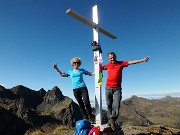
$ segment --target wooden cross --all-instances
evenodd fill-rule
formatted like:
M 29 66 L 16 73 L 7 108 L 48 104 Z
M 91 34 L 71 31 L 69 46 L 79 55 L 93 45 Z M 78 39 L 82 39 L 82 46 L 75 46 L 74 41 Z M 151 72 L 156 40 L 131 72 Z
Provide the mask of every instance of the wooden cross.
M 71 9 L 71 8 L 66 11 L 67 14 L 71 16 L 85 24 L 93 28 L 93 42 L 96 43 L 97 47 L 100 40 L 99 36 L 99 32 L 100 32 L 113 39 L 114 39 L 118 38 L 114 35 L 110 33 L 104 29 L 100 27 L 99 28 L 98 21 L 98 9 L 96 4 L 92 9 L 93 18 L 93 22 L 88 20 Z M 98 60 L 96 61 L 94 61 L 95 80 L 95 106 L 96 112 L 95 116 L 96 120 L 96 125 L 102 125 L 102 100 L 101 91 L 101 87 L 98 83 L 99 73 L 99 49 L 94 49 L 94 59 Z

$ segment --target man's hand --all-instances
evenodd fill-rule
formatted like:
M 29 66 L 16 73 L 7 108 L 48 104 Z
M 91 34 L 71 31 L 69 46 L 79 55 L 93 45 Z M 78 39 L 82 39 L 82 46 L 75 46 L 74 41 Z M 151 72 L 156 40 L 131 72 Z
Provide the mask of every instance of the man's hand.
M 149 59 L 149 57 L 146 57 L 142 59 L 143 62 L 147 62 Z

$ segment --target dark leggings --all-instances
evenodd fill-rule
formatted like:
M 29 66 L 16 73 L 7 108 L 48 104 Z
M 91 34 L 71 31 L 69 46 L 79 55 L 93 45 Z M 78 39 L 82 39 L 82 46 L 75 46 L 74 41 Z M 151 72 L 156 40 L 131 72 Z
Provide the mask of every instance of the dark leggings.
M 73 89 L 74 96 L 76 99 L 79 105 L 79 107 L 83 116 L 84 119 L 89 119 L 87 118 L 92 116 L 92 112 L 90 103 L 89 96 L 88 92 L 87 87 L 80 87 L 82 88 Z

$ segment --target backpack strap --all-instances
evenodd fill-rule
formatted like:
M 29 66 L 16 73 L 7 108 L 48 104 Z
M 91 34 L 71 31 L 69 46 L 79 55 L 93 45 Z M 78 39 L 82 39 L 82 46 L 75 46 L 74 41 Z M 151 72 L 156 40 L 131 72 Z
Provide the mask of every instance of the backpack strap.
M 95 126 L 89 131 L 88 135 L 93 135 L 94 132 L 96 134 L 94 135 L 99 135 L 100 131 L 100 127 L 99 126 Z

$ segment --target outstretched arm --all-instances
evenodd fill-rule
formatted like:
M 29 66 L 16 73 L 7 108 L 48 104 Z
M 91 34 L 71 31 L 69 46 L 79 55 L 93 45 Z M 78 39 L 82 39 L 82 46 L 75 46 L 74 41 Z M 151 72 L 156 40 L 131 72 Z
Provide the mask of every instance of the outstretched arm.
M 145 57 L 145 58 L 138 60 L 128 61 L 129 65 L 135 64 L 143 62 L 147 62 L 149 59 L 149 57 Z
M 53 66 L 54 70 L 55 68 L 56 70 L 60 76 L 64 77 L 68 77 L 69 75 L 66 74 L 61 72 L 58 67 L 57 64 L 54 64 Z
M 92 76 L 96 74 L 93 72 L 88 72 L 86 75 Z

